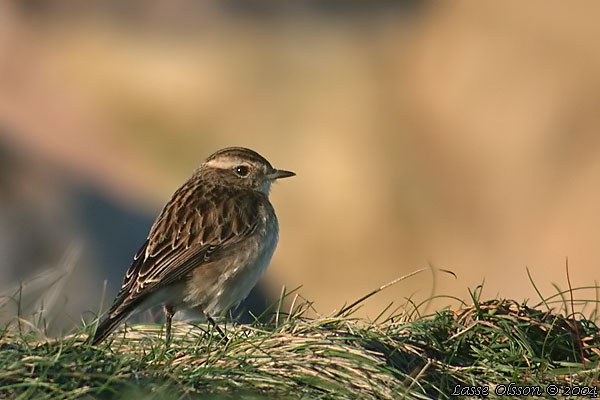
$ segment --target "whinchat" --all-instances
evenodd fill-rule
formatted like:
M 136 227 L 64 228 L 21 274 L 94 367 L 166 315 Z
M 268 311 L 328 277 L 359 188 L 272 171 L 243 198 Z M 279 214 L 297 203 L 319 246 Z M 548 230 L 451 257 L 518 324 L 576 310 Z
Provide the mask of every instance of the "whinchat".
M 166 323 L 166 343 L 170 340 L 171 320 L 177 311 L 198 311 L 209 319 L 238 304 L 248 295 L 268 265 L 278 242 L 278 220 L 268 197 L 272 183 L 277 179 L 295 176 L 293 172 L 275 169 L 264 157 L 247 148 L 232 147 L 220 150 L 208 157 L 185 184 L 175 192 L 154 223 L 146 239 L 125 275 L 121 288 L 105 318 L 99 325 L 92 340 L 93 345 L 100 343 L 123 321 L 135 311 L 140 311 L 156 305 L 163 305 Z

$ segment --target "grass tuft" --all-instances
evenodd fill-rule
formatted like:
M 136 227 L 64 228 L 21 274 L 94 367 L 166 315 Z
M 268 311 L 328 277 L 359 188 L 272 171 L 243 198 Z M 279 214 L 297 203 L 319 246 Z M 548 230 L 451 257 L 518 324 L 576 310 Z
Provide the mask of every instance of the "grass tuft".
M 579 315 L 577 321 L 567 313 L 554 312 L 549 306 L 553 301 L 544 301 L 544 310 L 508 300 L 479 301 L 481 290 L 471 292 L 475 303 L 455 310 L 447 308 L 430 315 L 407 318 L 419 313 L 397 312 L 379 316 L 375 322 L 353 317 L 351 308 L 330 316 L 311 318 L 306 316 L 312 305 L 295 299 L 289 312 L 282 312 L 280 301 L 269 322 L 256 322 L 248 325 L 230 324 L 220 326 L 226 331 L 226 340 L 205 324 L 174 323 L 171 347 L 165 349 L 162 325 L 145 324 L 122 328 L 100 347 L 91 347 L 85 341 L 93 326 L 84 327 L 72 335 L 54 340 L 45 339 L 39 330 L 23 329 L 24 323 L 14 324 L 0 331 L 0 398 L 124 398 L 299 399 L 395 399 L 404 397 L 418 399 L 449 399 L 456 385 L 479 385 L 489 387 L 491 394 L 499 384 L 538 385 L 543 388 L 549 384 L 598 387 L 600 378 L 600 332 L 594 321 Z

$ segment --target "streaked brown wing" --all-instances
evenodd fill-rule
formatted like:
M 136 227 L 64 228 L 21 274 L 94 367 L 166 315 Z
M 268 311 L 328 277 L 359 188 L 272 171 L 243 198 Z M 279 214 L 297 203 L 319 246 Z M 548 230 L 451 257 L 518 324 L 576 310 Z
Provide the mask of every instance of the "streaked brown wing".
M 202 196 L 197 192 L 200 188 L 186 185 L 176 192 L 154 224 L 146 241 L 136 255 L 132 264 L 126 274 L 120 291 L 108 314 L 112 318 L 122 313 L 129 313 L 149 294 L 184 277 L 196 267 L 219 258 L 223 249 L 245 239 L 254 232 L 260 222 L 259 211 L 261 200 L 254 192 L 231 192 L 224 188 L 213 188 Z

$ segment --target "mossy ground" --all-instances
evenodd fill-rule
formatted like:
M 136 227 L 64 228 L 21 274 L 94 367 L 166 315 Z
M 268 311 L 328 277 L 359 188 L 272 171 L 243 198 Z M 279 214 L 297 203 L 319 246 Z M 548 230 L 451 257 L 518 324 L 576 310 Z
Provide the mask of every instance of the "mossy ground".
M 600 387 L 600 332 L 592 319 L 579 315 L 574 319 L 552 310 L 550 303 L 545 301 L 534 307 L 508 300 L 480 301 L 474 297 L 474 305 L 441 310 L 431 315 L 415 317 L 414 313 L 383 313 L 375 322 L 353 318 L 353 307 L 333 316 L 308 318 L 309 302 L 294 306 L 289 313 L 274 312 L 268 321 L 244 325 L 227 323 L 225 339 L 206 324 L 175 323 L 173 342 L 166 349 L 161 325 L 149 324 L 124 327 L 99 347 L 91 347 L 85 341 L 93 326 L 85 326 L 72 335 L 50 341 L 25 321 L 18 320 L 0 332 L 0 398 L 125 398 L 298 399 L 344 399 L 451 398 L 456 385 L 489 387 L 492 399 L 497 385 L 537 385 L 543 388 L 550 384 Z

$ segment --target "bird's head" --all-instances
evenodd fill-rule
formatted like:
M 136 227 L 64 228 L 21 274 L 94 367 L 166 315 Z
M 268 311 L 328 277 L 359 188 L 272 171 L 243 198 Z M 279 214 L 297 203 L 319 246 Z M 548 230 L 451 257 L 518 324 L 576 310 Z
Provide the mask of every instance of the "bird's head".
M 229 186 L 250 189 L 262 192 L 268 195 L 272 183 L 278 179 L 295 176 L 294 172 L 283 170 L 273 168 L 271 164 L 266 159 L 256 152 L 247 148 L 237 147 L 230 147 L 218 151 L 208 157 L 206 161 L 200 167 L 199 172 L 203 174 L 213 176 L 221 182 Z

